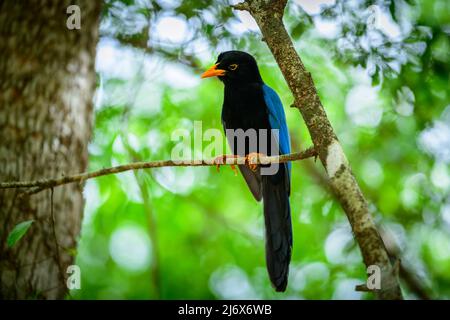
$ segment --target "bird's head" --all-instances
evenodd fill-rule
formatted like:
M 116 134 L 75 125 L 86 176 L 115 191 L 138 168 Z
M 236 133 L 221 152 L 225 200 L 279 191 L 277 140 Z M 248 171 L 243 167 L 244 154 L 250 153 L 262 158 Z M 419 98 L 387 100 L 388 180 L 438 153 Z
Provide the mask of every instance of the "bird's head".
M 239 51 L 227 51 L 220 54 L 215 64 L 201 75 L 202 78 L 206 78 L 216 76 L 226 85 L 229 84 L 241 84 L 258 82 L 262 82 L 262 79 L 260 75 L 256 61 L 253 56 L 245 52 Z

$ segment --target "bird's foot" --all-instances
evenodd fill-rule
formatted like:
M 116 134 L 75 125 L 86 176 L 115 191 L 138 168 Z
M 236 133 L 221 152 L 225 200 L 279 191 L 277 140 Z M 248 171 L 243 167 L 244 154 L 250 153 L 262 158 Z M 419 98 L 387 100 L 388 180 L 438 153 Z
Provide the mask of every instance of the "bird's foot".
M 220 172 L 220 166 L 226 164 L 227 158 L 236 158 L 239 156 L 235 155 L 221 155 L 214 158 L 213 162 L 216 166 L 217 173 L 218 172 Z M 233 164 L 230 165 L 230 166 L 233 171 L 236 176 L 237 174 L 237 170 L 235 165 Z
M 249 153 L 245 158 L 245 162 L 248 167 L 254 172 L 256 172 L 258 168 L 259 165 L 255 162 L 260 159 L 258 158 L 265 157 L 265 155 L 260 153 L 252 152 L 254 153 Z

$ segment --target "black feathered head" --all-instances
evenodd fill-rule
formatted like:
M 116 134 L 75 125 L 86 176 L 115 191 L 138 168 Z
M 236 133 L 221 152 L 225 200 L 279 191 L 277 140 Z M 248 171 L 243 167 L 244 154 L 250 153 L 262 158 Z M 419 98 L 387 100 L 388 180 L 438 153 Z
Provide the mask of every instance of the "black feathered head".
M 214 65 L 202 74 L 202 78 L 217 76 L 226 84 L 224 85 L 231 84 L 260 83 L 263 81 L 262 80 L 256 61 L 252 55 L 242 51 L 227 51 L 220 54 L 215 65 Z

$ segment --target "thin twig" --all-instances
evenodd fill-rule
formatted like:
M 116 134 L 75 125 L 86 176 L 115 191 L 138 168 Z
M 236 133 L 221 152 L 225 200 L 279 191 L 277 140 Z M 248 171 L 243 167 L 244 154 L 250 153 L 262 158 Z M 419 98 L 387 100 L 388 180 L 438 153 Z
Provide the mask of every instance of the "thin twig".
M 103 169 L 91 172 L 82 173 L 56 178 L 42 179 L 31 181 L 23 181 L 1 182 L 0 189 L 15 188 L 33 188 L 33 193 L 58 186 L 71 183 L 83 181 L 94 178 L 107 175 L 115 174 L 127 171 L 151 168 L 172 167 L 208 166 L 214 166 L 218 164 L 213 159 L 207 160 L 182 160 L 178 161 L 170 160 L 165 160 L 145 162 L 136 162 Z M 268 164 L 281 163 L 309 158 L 317 156 L 315 149 L 312 147 L 301 152 L 278 156 L 264 156 L 252 158 L 250 164 Z M 235 158 L 227 158 L 223 165 L 227 165 L 244 164 L 248 163 L 245 157 L 237 157 Z
M 146 214 L 146 219 L 148 230 L 153 250 L 152 250 L 152 263 L 151 280 L 152 280 L 155 292 L 155 298 L 160 300 L 161 296 L 161 288 L 160 265 L 160 260 L 158 239 L 157 226 L 156 216 L 151 204 L 151 196 L 147 184 L 145 180 L 145 176 L 139 175 L 137 171 L 134 171 L 134 176 L 140 192 L 143 202 L 144 210 Z M 129 154 L 134 161 L 142 160 L 139 155 L 130 145 L 126 137 L 122 135 L 123 140 L 126 148 Z

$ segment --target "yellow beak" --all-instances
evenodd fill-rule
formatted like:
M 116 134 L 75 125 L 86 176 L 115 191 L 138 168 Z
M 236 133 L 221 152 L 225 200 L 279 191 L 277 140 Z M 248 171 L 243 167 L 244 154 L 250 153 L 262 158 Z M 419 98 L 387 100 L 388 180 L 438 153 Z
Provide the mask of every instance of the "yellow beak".
M 217 65 L 219 64 L 215 64 L 207 70 L 201 75 L 201 78 L 206 78 L 216 76 L 221 76 L 225 75 L 226 71 L 221 69 L 217 69 Z

